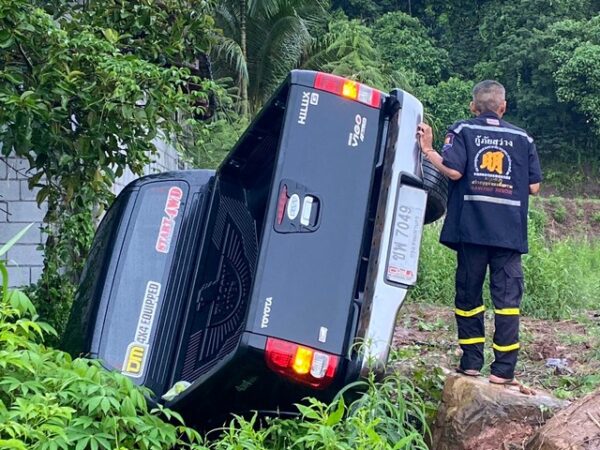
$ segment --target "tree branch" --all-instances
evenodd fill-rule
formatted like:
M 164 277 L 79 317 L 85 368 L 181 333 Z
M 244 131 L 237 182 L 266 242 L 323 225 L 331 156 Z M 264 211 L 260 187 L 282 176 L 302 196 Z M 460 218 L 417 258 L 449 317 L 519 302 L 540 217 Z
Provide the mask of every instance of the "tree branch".
M 34 67 L 31 61 L 25 52 L 21 44 L 22 43 L 17 43 L 18 47 L 21 54 L 27 63 L 32 74 L 33 74 L 34 68 Z

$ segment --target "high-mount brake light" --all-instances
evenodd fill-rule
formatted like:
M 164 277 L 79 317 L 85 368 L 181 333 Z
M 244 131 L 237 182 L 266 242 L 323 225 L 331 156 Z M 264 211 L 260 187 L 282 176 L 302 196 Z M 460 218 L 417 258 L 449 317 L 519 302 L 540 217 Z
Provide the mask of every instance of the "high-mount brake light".
M 335 75 L 323 73 L 317 73 L 314 85 L 315 88 L 348 98 L 377 108 L 380 106 L 381 98 L 381 92 L 363 84 Z
M 332 382 L 336 372 L 339 361 L 338 357 L 303 346 L 278 339 L 268 337 L 265 352 L 265 356 L 268 367 L 272 370 L 279 374 L 315 388 L 320 389 L 327 387 Z

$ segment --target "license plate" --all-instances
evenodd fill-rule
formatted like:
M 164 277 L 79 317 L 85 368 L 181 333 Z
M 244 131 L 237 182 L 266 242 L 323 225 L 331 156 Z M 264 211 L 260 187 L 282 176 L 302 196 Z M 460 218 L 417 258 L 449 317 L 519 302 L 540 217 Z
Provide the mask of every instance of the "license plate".
M 400 185 L 398 192 L 390 239 L 386 272 L 386 281 L 407 285 L 412 285 L 416 284 L 420 247 L 427 196 L 424 190 L 405 185 Z

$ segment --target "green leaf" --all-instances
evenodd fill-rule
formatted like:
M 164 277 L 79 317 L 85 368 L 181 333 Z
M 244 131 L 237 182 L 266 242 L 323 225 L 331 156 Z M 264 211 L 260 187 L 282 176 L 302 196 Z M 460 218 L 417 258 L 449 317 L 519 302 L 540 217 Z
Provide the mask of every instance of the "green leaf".
M 313 409 L 310 407 L 301 404 L 297 404 L 294 406 L 296 406 L 302 415 L 302 416 L 310 419 L 317 420 L 320 418 L 319 414 Z
M 400 450 L 406 448 L 410 448 L 409 445 L 410 444 L 420 435 L 414 432 L 406 436 L 401 439 L 394 445 L 393 450 Z
M 90 414 L 97 410 L 101 403 L 104 397 L 100 396 L 96 396 L 91 398 L 87 401 L 87 407 Z
M 27 450 L 27 447 L 25 446 L 21 440 L 13 439 L 4 440 L 6 439 L 0 439 L 0 449 L 6 449 L 23 450 Z
M 21 94 L 20 99 L 22 101 L 26 99 L 30 96 L 34 94 L 36 92 L 32 91 L 26 91 Z
M 86 447 L 91 438 L 89 437 L 83 437 L 77 444 L 75 450 L 84 450 Z
M 9 291 L 8 297 L 11 305 L 13 307 L 22 313 L 28 313 L 32 316 L 36 314 L 36 310 L 29 298 L 25 293 L 18 289 L 14 289 Z
M 49 186 L 45 186 L 40 189 L 36 195 L 36 201 L 39 205 L 43 203 L 44 201 L 49 195 L 51 191 Z
M 11 35 L 10 37 L 9 35 L 8 39 L 6 39 L 2 41 L 0 41 L 0 48 L 8 48 L 14 44 L 14 40 Z
M 328 417 L 326 421 L 326 425 L 331 426 L 338 424 L 342 420 L 345 410 L 345 404 L 344 399 L 341 395 L 337 403 L 337 407 L 333 411 Z
M 0 256 L 2 256 L 17 242 L 18 242 L 33 225 L 33 223 L 31 223 L 28 225 L 20 231 L 14 236 L 5 244 L 0 248 Z
M 107 28 L 102 30 L 102 32 L 104 36 L 110 43 L 115 44 L 119 41 L 119 33 L 114 30 L 110 28 Z

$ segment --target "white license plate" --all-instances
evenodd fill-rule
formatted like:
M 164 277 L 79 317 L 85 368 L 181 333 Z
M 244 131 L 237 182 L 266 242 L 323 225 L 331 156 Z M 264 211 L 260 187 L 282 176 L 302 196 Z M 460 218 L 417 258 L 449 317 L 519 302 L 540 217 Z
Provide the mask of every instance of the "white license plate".
M 412 285 L 416 284 L 420 247 L 427 196 L 424 190 L 405 185 L 400 185 L 398 192 L 390 239 L 386 276 L 386 281 L 407 285 Z

